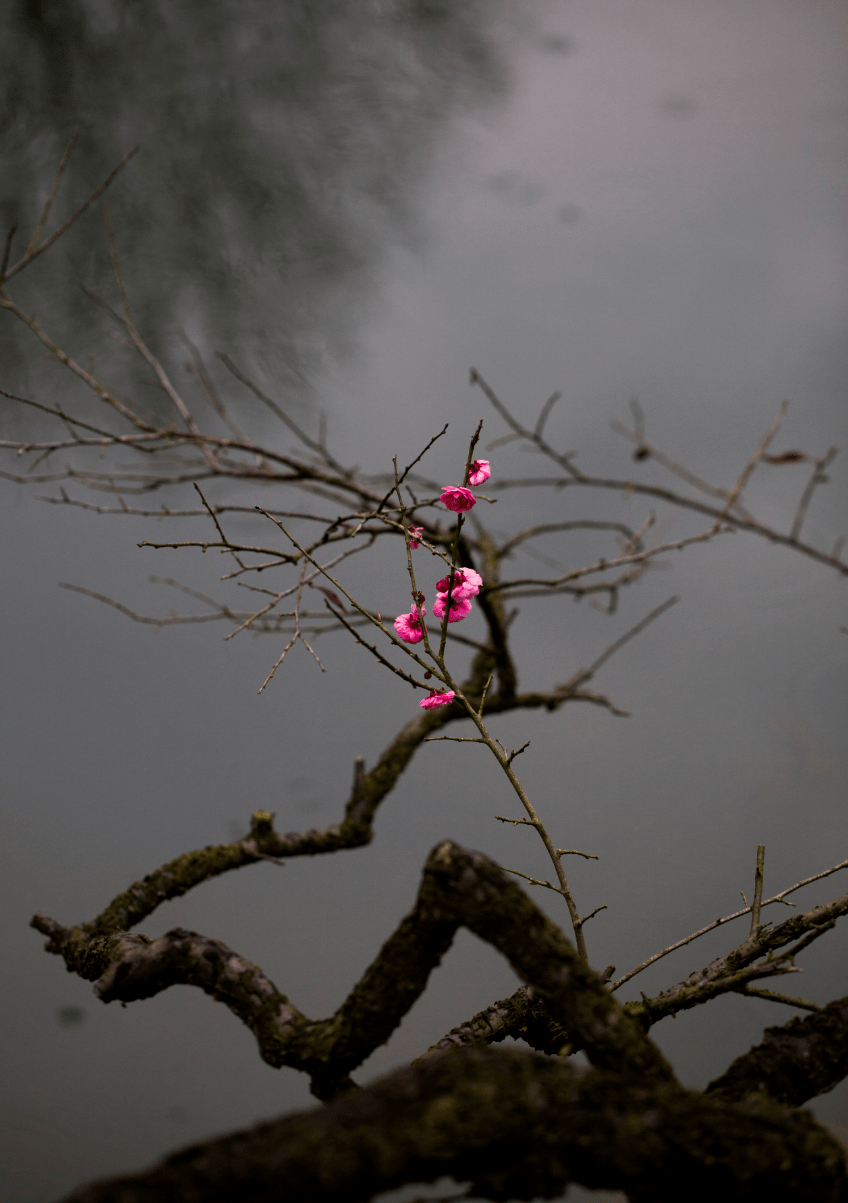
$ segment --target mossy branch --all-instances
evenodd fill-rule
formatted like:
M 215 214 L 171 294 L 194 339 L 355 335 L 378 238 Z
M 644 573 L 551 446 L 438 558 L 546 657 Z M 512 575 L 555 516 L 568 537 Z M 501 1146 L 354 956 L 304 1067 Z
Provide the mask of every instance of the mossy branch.
M 762 1042 L 734 1061 L 725 1073 L 706 1088 L 709 1093 L 726 1100 L 741 1101 L 752 1096 L 768 1095 L 772 1099 L 790 1106 L 800 1106 L 811 1098 L 831 1090 L 848 1075 L 848 998 L 841 998 L 802 1018 L 796 1017 L 784 1025 L 766 1028 Z
M 673 1074 L 665 1059 L 610 993 L 603 979 L 590 969 L 554 923 L 489 858 L 446 841 L 435 848 L 426 862 L 416 903 L 333 1017 L 315 1022 L 303 1015 L 261 970 L 218 941 L 177 927 L 156 940 L 122 931 L 106 937 L 63 927 L 39 915 L 32 924 L 49 936 L 48 950 L 62 955 L 69 969 L 95 982 L 95 993 L 103 1002 L 127 1002 L 150 997 L 176 984 L 195 985 L 229 1007 L 255 1034 L 264 1061 L 275 1066 L 288 1066 L 311 1074 L 313 1092 L 325 1099 L 350 1087 L 349 1073 L 387 1040 L 425 988 L 430 974 L 449 948 L 460 925 L 495 947 L 545 1002 L 548 1011 L 562 1029 L 576 1034 L 593 1065 L 638 1074 L 642 1080 L 674 1081 Z
M 91 1185 L 75 1193 L 65 1203 L 177 1203 L 201 1199 L 224 1203 L 302 1203 L 355 1203 L 413 1182 L 431 1182 L 447 1174 L 468 1185 L 470 1197 L 501 1201 L 560 1197 L 571 1183 L 623 1191 L 655 1203 L 678 1203 L 682 1187 L 691 1203 L 763 1203 L 844 1203 L 848 1193 L 844 1153 L 835 1139 L 804 1112 L 789 1114 L 775 1103 L 742 1106 L 662 1082 L 579 1067 L 568 1061 L 510 1049 L 473 1049 L 427 1059 L 330 1104 L 182 1150 L 146 1173 Z

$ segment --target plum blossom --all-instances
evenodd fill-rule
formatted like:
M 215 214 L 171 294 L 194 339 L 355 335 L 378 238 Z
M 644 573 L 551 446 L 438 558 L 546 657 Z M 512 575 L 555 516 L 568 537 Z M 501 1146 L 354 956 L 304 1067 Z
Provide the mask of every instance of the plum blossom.
M 433 690 L 428 697 L 421 700 L 419 704 L 422 709 L 432 709 L 441 705 L 450 704 L 453 700 L 455 696 L 454 691 L 438 692 Z
M 421 536 L 423 532 L 423 527 L 410 526 L 408 529 L 409 539 L 409 547 L 414 550 L 418 548 Z
M 394 621 L 394 627 L 401 640 L 408 643 L 419 643 L 423 637 L 422 623 L 414 605 L 410 613 L 400 615 Z M 422 603 L 421 608 L 422 616 L 426 613 L 426 609 Z
M 441 500 L 450 511 L 457 512 L 469 511 L 476 503 L 476 499 L 469 489 L 461 486 L 442 486 Z
M 450 601 L 450 611 L 448 619 L 449 624 L 460 621 L 470 613 L 472 603 L 467 598 L 458 596 L 454 593 Z M 433 607 L 434 616 L 440 618 L 444 617 L 447 598 L 447 593 L 439 592 Z
M 483 582 L 480 574 L 470 568 L 459 568 L 455 570 L 452 594 L 454 598 L 467 599 L 477 595 Z M 449 574 L 437 583 L 436 589 L 441 593 L 447 593 L 450 580 Z
M 475 487 L 484 483 L 491 475 L 491 470 L 489 461 L 483 460 L 475 460 L 468 465 L 469 469 L 468 484 Z

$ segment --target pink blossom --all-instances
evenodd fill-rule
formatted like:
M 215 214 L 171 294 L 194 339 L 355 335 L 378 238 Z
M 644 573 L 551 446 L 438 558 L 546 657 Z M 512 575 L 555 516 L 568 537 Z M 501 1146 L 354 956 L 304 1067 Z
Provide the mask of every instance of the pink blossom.
M 394 626 L 399 637 L 406 643 L 419 643 L 423 637 L 422 625 L 414 605 L 410 613 L 400 615 L 394 621 Z M 426 609 L 422 604 L 421 609 L 422 616 L 426 613 Z
M 475 460 L 469 466 L 468 484 L 475 487 L 484 483 L 491 475 L 491 470 L 489 461 L 483 460 Z
M 423 532 L 423 527 L 410 526 L 408 529 L 409 539 L 409 547 L 414 550 L 418 548 L 421 536 Z
M 464 568 L 458 568 L 455 572 L 452 593 L 453 597 L 467 599 L 477 595 L 483 582 L 481 577 L 474 569 Z M 447 593 L 450 580 L 450 574 L 437 582 L 437 590 L 443 593 Z
M 453 595 L 450 604 L 449 623 L 458 622 L 465 618 L 471 612 L 471 602 L 466 598 Z M 433 607 L 434 617 L 444 618 L 447 593 L 439 592 Z
M 476 504 L 476 499 L 469 489 L 459 486 L 442 486 L 441 500 L 450 511 L 461 512 L 469 510 Z
M 449 704 L 454 700 L 455 695 L 454 691 L 437 692 L 434 689 L 429 696 L 421 700 L 419 704 L 422 709 L 432 709 L 442 705 Z

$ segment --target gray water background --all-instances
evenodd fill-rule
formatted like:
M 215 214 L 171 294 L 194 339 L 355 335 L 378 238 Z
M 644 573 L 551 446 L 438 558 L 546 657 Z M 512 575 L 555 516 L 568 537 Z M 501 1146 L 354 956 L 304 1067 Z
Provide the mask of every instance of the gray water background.
M 261 129 L 262 222 L 233 222 L 216 242 L 214 221 L 171 212 L 157 185 L 183 150 L 161 79 L 141 104 L 145 70 L 190 90 L 204 63 L 178 75 L 150 45 L 140 49 L 135 105 L 116 113 L 91 91 L 87 159 L 74 188 L 139 138 L 144 146 L 110 203 L 150 341 L 179 368 L 173 325 L 181 320 L 205 348 L 238 352 L 312 430 L 325 409 L 334 447 L 370 471 L 416 452 L 446 420 L 458 440 L 432 453 L 431 474 L 453 480 L 469 430 L 483 415 L 488 439 L 504 432 L 466 380 L 473 363 L 528 422 L 555 387 L 565 394 L 548 427 L 557 446 L 581 448 L 581 466 L 655 478 L 608 429 L 638 395 L 656 441 L 705 477 L 730 485 L 785 396 L 792 404 L 779 448 L 845 445 L 845 289 L 846 11 L 839 3 L 569 2 L 474 10 L 483 56 L 474 79 L 460 55 L 449 98 L 436 70 L 441 44 L 430 38 L 402 132 L 391 138 L 399 67 L 400 55 L 367 58 L 381 28 L 361 37 L 365 65 L 338 71 L 345 80 L 369 80 L 370 133 L 386 170 L 342 167 L 319 139 L 330 118 L 286 142 L 286 95 L 264 123 L 245 99 L 244 125 Z M 280 649 L 258 636 L 223 644 L 216 627 L 152 630 L 55 587 L 60 579 L 86 585 L 156 613 L 176 602 L 146 577 L 167 574 L 212 589 L 218 566 L 183 554 L 136 549 L 151 524 L 47 507 L 30 491 L 2 482 L 3 606 L 4 955 L 5 1201 L 46 1203 L 83 1179 L 142 1167 L 176 1146 L 312 1103 L 303 1078 L 262 1065 L 247 1030 L 198 991 L 179 988 L 127 1009 L 101 1006 L 26 926 L 36 909 L 67 923 L 90 917 L 133 880 L 184 850 L 237 835 L 257 806 L 276 810 L 281 831 L 328 824 L 338 818 L 356 754 L 373 763 L 411 701 L 340 638 L 321 647 L 327 675 L 299 654 L 260 698 L 255 692 Z M 682 602 L 606 667 L 598 684 L 632 717 L 572 706 L 553 716 L 515 715 L 498 725 L 506 743 L 533 738 L 521 775 L 561 842 L 602 855 L 569 868 L 584 911 L 608 903 L 587 930 L 593 964 L 625 968 L 736 905 L 751 886 L 756 843 L 767 844 L 766 889 L 778 889 L 846 857 L 844 702 L 848 614 L 844 580 L 793 553 L 736 535 L 677 557 L 630 592 L 613 618 L 574 602 L 524 604 L 519 644 L 526 686 L 564 679 L 671 592 Z M 500 780 L 473 748 L 425 748 L 379 813 L 374 844 L 351 853 L 242 870 L 164 907 L 140 929 L 152 935 L 179 924 L 221 939 L 261 965 L 308 1015 L 330 1014 L 411 904 L 428 849 L 447 836 L 542 877 L 545 863 L 528 839 L 492 819 L 510 805 Z M 452 1026 L 516 987 L 512 972 L 487 948 L 463 934 L 394 1038 L 356 1074 L 360 1082 L 410 1059 Z M 685 1082 L 701 1086 L 789 1011 L 733 996 L 654 1029 Z M 78 350 L 105 345 L 104 329 L 71 291 L 76 277 L 105 279 L 102 234 L 94 218 L 67 255 L 43 266 L 44 312 Z M 308 232 L 275 216 L 300 146 L 318 146 L 300 210 L 310 216 L 334 190 L 325 273 L 314 273 Z M 845 993 L 846 932 L 836 929 L 805 957 L 806 974 L 789 985 L 819 1002 Z M 587 516 L 612 505 L 599 497 L 503 495 L 497 509 L 504 530 L 537 515 Z M 807 537 L 826 549 L 845 531 L 845 471 L 838 461 L 808 516 Z M 762 476 L 747 500 L 767 520 L 788 527 L 805 470 L 787 467 Z M 2 351 L 7 380 L 50 400 L 66 383 L 12 335 Z M 644 974 L 631 993 L 661 989 L 730 946 L 721 932 Z M 185 100 L 200 159 L 219 154 L 234 213 L 243 146 L 237 129 L 222 147 Z M 15 176 L 6 204 L 43 184 L 67 134 L 41 113 L 43 159 Z M 848 1128 L 846 1086 L 812 1104 L 828 1122 Z M 490 455 L 499 474 L 525 474 L 537 464 L 509 447 Z M 353 40 L 340 15 L 324 59 L 329 78 Z M 405 587 L 381 561 L 381 595 L 401 612 Z M 844 890 L 838 877 L 799 896 L 808 906 Z M 354 145 L 363 117 L 327 106 Z M 422 45 L 414 24 L 395 23 L 392 45 Z M 234 79 L 250 76 L 264 42 L 249 43 Z M 388 205 L 373 178 L 397 180 L 398 204 Z M 221 194 L 203 167 L 197 203 Z M 453 28 L 445 44 L 460 48 L 472 34 Z M 321 73 L 301 109 L 314 112 Z M 363 565 L 349 580 L 373 588 Z M 569 559 L 574 545 L 543 548 Z

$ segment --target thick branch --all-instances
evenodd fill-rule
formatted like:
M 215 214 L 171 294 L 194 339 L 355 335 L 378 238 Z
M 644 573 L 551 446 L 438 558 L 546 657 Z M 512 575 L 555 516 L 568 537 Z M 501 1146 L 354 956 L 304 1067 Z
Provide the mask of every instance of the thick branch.
M 255 1033 L 263 1060 L 274 1066 L 286 1065 L 311 1074 L 315 1093 L 324 1099 L 349 1086 L 348 1074 L 388 1038 L 424 990 L 430 974 L 450 947 L 457 929 L 464 926 L 506 956 L 516 973 L 544 998 L 549 1014 L 563 1029 L 575 1033 L 594 1065 L 634 1073 L 645 1081 L 673 1081 L 673 1072 L 637 1022 L 631 1019 L 560 931 L 519 887 L 486 857 L 446 842 L 437 846 L 427 861 L 415 907 L 403 921 L 334 1016 L 324 1021 L 309 1021 L 259 969 L 220 942 L 177 928 L 156 940 L 121 932 L 111 936 L 87 935 L 80 928 L 66 929 L 39 915 L 32 924 L 49 936 L 48 950 L 62 955 L 69 969 L 92 981 L 96 977 L 95 993 L 105 1002 L 146 999 L 176 984 L 193 984 L 230 1008 Z
M 528 986 L 521 986 L 509 999 L 499 1000 L 467 1021 L 454 1028 L 423 1054 L 424 1058 L 443 1052 L 472 1047 L 483 1047 L 500 1042 L 506 1038 L 522 1039 L 537 1051 L 552 1055 L 565 1054 L 573 1050 L 572 1035 L 550 1015 L 545 1001 Z
M 776 927 L 762 926 L 734 950 L 689 975 L 686 979 L 653 998 L 632 1006 L 643 1012 L 652 1024 L 665 1015 L 688 1009 L 720 994 L 741 989 L 747 981 L 788 971 L 785 964 L 811 942 L 833 927 L 838 918 L 848 913 L 848 892 L 833 901 L 792 917 Z M 794 941 L 799 942 L 785 953 L 777 953 Z
M 640 1191 L 654 1203 L 675 1203 L 684 1196 L 693 1203 L 763 1203 L 844 1203 L 848 1195 L 843 1152 L 835 1140 L 804 1112 L 789 1115 L 773 1104 L 742 1107 L 662 1083 L 650 1083 L 575 1066 L 566 1061 L 510 1049 L 471 1050 L 434 1057 L 385 1078 L 322 1109 L 305 1112 L 178 1152 L 147 1173 L 92 1185 L 75 1193 L 66 1203 L 272 1203 L 358 1203 L 410 1182 L 432 1181 L 447 1174 L 469 1185 L 472 1197 L 499 1200 L 558 1198 L 573 1181 L 588 1187 Z
M 740 1101 L 753 1095 L 766 1094 L 775 1100 L 793 1106 L 799 1106 L 811 1098 L 831 1090 L 848 1075 L 848 998 L 842 998 L 803 1018 L 794 1018 L 785 1025 L 766 1028 L 762 1042 L 734 1061 L 724 1075 L 710 1083 L 707 1089 L 713 1096 L 732 1101 Z

